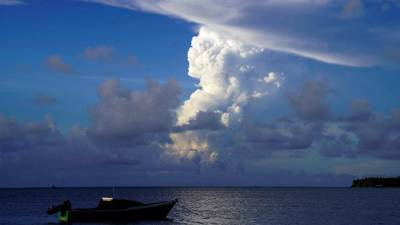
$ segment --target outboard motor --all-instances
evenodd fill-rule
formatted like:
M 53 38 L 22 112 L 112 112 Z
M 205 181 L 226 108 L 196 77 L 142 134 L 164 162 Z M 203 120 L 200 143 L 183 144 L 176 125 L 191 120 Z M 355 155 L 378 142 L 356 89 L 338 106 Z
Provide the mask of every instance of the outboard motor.
M 61 214 L 65 214 L 67 211 L 71 210 L 71 204 L 69 200 L 67 200 L 65 201 L 61 204 L 57 206 L 53 206 L 48 209 L 47 212 L 48 215 L 52 215 L 58 212 L 61 212 Z

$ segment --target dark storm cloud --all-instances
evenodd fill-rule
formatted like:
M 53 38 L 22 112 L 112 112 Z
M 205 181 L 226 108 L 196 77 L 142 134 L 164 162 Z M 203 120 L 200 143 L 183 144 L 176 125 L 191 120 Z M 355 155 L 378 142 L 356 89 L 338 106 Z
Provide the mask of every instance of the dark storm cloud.
M 62 57 L 63 56 L 57 55 L 51 55 L 45 59 L 45 64 L 50 71 L 60 73 L 66 74 L 68 75 L 73 73 L 73 67 L 66 63 Z

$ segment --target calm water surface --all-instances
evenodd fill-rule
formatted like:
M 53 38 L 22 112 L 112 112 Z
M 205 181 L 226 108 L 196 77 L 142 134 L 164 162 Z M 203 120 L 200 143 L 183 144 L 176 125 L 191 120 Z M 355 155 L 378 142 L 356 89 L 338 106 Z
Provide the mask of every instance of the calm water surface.
M 178 197 L 179 201 L 169 215 L 169 220 L 140 222 L 128 224 L 171 224 L 257 224 L 280 225 L 375 225 L 400 225 L 400 189 L 360 189 L 338 188 L 116 188 L 116 196 L 122 198 L 136 199 L 145 202 L 168 200 Z M 63 189 L 0 189 L 0 224 L 18 224 L 25 225 L 58 224 L 56 216 L 47 216 L 45 212 L 49 205 L 61 203 L 62 199 L 70 199 L 73 207 L 94 207 L 101 196 L 110 196 L 112 188 L 67 188 Z

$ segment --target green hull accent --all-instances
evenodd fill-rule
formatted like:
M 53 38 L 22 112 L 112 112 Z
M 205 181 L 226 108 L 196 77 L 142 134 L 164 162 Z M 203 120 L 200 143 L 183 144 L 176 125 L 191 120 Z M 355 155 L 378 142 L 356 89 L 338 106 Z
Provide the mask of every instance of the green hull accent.
M 59 221 L 62 223 L 68 223 L 69 219 L 69 211 L 67 211 L 63 213 L 60 213 L 59 217 Z

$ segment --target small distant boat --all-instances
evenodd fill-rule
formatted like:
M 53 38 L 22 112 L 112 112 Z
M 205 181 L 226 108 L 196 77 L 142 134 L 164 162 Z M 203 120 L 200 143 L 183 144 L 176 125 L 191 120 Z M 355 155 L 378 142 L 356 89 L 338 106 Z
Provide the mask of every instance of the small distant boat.
M 61 223 L 82 222 L 103 222 L 126 221 L 165 219 L 168 214 L 178 200 L 177 199 L 169 201 L 145 204 L 137 201 L 122 199 L 116 199 L 103 197 L 96 208 L 80 208 L 73 209 L 69 200 L 65 201 L 61 205 L 51 207 L 47 210 L 47 214 L 51 215 L 59 212 L 59 220 Z

